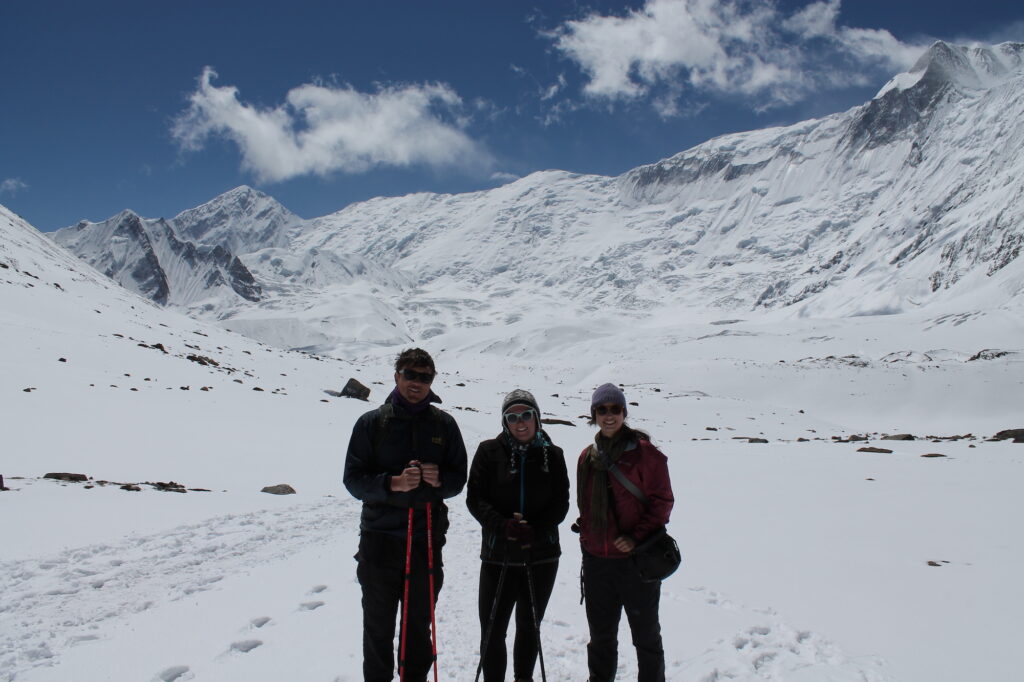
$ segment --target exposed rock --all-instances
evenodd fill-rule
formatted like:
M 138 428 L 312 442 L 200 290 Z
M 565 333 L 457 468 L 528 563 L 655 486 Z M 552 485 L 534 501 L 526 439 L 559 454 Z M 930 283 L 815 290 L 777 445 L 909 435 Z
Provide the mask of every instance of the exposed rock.
M 969 358 L 968 361 L 985 360 L 990 360 L 999 358 L 1010 354 L 1009 351 L 1003 351 L 995 349 L 983 349 Z
M 882 436 L 882 440 L 907 441 L 912 441 L 917 439 L 911 434 L 906 433 L 902 433 L 898 434 L 886 435 Z
M 295 488 L 287 484 L 279 484 L 265 487 L 260 492 L 278 495 L 287 495 L 296 494 Z
M 889 449 L 867 446 L 869 447 L 863 447 L 858 449 L 857 452 L 876 453 L 889 454 L 893 452 L 893 451 Z
M 757 444 L 762 444 L 770 442 L 766 439 L 762 438 L 749 438 L 747 439 L 748 443 Z
M 938 453 L 929 453 L 925 454 L 922 454 L 921 457 L 926 458 L 943 458 L 947 457 L 946 455 Z
M 541 421 L 542 424 L 551 425 L 564 425 L 571 426 L 575 427 L 575 424 L 569 421 L 555 418 L 542 418 Z
M 370 393 L 370 389 L 354 378 L 350 378 L 344 387 L 341 392 L 341 396 L 345 397 L 349 397 L 365 401 L 368 400 Z
M 138 485 L 132 484 L 127 484 L 120 486 L 120 490 L 133 491 L 137 492 L 142 490 Z
M 1012 439 L 1015 442 L 1024 442 L 1020 439 L 1024 439 L 1024 429 L 1011 429 L 998 432 L 992 439 L 997 441 L 1008 440 Z
M 81 482 L 89 480 L 86 475 L 74 473 L 48 473 L 43 477 L 46 479 L 50 479 L 74 482 Z

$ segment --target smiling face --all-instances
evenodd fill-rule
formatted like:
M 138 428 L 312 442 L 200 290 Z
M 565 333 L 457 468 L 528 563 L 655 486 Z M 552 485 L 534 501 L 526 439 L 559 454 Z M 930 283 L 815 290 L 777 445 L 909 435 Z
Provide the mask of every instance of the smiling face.
M 595 419 L 603 437 L 610 438 L 615 435 L 623 425 L 625 417 L 625 411 L 620 405 L 611 403 L 606 403 L 595 407 Z
M 435 374 L 430 367 L 418 366 L 404 368 L 400 371 L 395 373 L 395 379 L 399 394 L 411 404 L 419 403 L 430 395 L 430 385 Z
M 522 443 L 530 442 L 534 437 L 537 431 L 537 422 L 536 411 L 527 405 L 517 404 L 509 407 L 505 412 L 503 416 L 505 427 L 512 436 L 518 441 Z M 526 412 L 531 412 L 533 416 L 523 419 L 519 419 L 513 424 L 506 415 L 521 415 Z

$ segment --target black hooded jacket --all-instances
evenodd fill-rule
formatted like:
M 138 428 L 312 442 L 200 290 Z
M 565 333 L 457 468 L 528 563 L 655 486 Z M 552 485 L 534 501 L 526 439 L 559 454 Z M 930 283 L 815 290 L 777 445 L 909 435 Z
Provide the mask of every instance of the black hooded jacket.
M 355 422 L 346 457 L 343 480 L 346 487 L 352 495 L 363 502 L 360 531 L 379 532 L 405 537 L 408 526 L 408 508 L 421 509 L 430 501 L 433 510 L 432 531 L 436 542 L 441 543 L 448 527 L 447 508 L 443 500 L 454 496 L 461 492 L 466 482 L 467 455 L 461 432 L 451 415 L 431 405 L 421 412 L 414 413 L 389 399 L 381 407 L 364 414 Z M 424 482 L 415 490 L 404 492 L 390 491 L 390 477 L 401 474 L 411 460 L 439 464 L 441 486 L 435 489 Z M 414 515 L 415 536 L 426 537 L 426 517 L 421 513 Z
M 569 507 L 569 480 L 562 450 L 556 446 L 530 445 L 524 461 L 514 461 L 508 435 L 503 434 L 496 438 L 480 443 L 473 459 L 467 489 L 467 507 L 482 526 L 481 560 L 499 564 L 507 559 L 510 565 L 522 565 L 527 556 L 519 544 L 506 539 L 507 523 L 517 511 L 534 530 L 534 539 L 528 555 L 532 562 L 552 561 L 561 555 L 558 526 L 564 519 Z

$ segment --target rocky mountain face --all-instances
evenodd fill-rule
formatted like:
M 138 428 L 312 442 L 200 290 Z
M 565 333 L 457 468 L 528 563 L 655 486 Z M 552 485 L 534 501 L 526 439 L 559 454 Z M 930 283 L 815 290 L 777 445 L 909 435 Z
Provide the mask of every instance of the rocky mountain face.
M 164 219 L 146 220 L 129 210 L 100 223 L 81 222 L 77 225 L 59 230 L 52 235 L 54 240 L 121 285 L 159 304 L 180 307 L 186 310 L 209 299 L 241 299 L 252 303 L 260 300 L 261 288 L 240 259 L 220 245 L 204 245 L 180 239 L 171 224 Z
M 783 315 L 825 317 L 897 313 L 919 309 L 964 310 L 982 306 L 1021 309 L 1024 275 L 1020 254 L 1024 227 L 1024 44 L 1006 43 L 991 47 L 961 47 L 939 42 L 909 72 L 895 76 L 870 102 L 842 113 L 789 126 L 722 136 L 666 159 L 612 178 L 545 170 L 492 190 L 460 195 L 419 194 L 361 202 L 327 216 L 301 222 L 266 196 L 242 187 L 164 223 L 135 219 L 143 225 L 164 224 L 163 237 L 217 244 L 235 254 L 255 281 L 238 289 L 225 271 L 220 289 L 206 291 L 207 304 L 191 313 L 216 316 L 227 326 L 273 344 L 327 352 L 360 344 L 395 344 L 477 327 L 514 326 L 526 310 L 549 310 L 553 324 L 573 318 L 662 314 L 716 318 L 776 311 Z M 177 289 L 201 298 L 200 286 L 176 284 L 187 268 L 163 268 L 165 283 L 150 262 L 164 252 L 145 248 L 127 223 L 100 240 L 96 227 L 67 228 L 57 239 L 82 255 L 67 231 L 96 232 L 87 259 L 154 299 L 178 306 Z

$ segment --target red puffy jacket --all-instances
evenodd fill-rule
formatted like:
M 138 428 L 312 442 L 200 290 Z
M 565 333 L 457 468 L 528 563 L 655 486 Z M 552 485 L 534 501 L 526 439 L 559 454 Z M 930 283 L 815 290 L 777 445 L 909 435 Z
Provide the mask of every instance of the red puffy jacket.
M 591 555 L 607 558 L 624 558 L 629 555 L 615 548 L 613 540 L 621 535 L 629 535 L 639 544 L 655 530 L 668 523 L 674 502 L 666 456 L 647 440 L 638 439 L 635 447 L 624 452 L 617 463 L 619 470 L 648 497 L 646 506 L 623 486 L 613 474 L 608 474 L 611 491 L 610 503 L 614 504 L 614 514 L 609 510 L 605 532 L 601 534 L 590 529 L 590 497 L 584 495 L 580 509 L 580 536 L 583 549 Z M 589 445 L 579 456 L 578 467 L 582 464 L 590 449 Z M 588 491 L 591 485 L 592 473 L 583 484 Z

